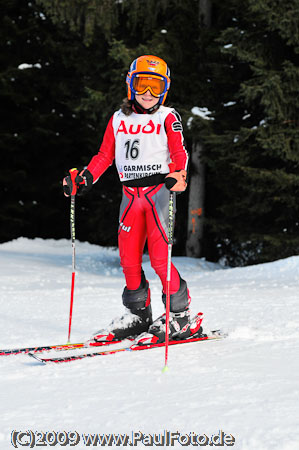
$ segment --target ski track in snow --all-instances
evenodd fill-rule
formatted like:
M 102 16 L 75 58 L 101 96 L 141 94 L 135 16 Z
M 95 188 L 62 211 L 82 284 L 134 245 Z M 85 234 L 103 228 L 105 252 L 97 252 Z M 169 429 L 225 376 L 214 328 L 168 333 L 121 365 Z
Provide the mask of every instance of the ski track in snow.
M 229 448 L 244 450 L 299 450 L 299 306 L 299 255 L 271 263 L 243 268 L 224 269 L 203 259 L 173 257 L 174 262 L 188 283 L 192 299 L 192 312 L 204 311 L 204 330 L 222 328 L 230 334 L 225 340 L 169 347 L 169 372 L 162 373 L 164 362 L 164 348 L 132 353 L 127 352 L 58 365 L 42 365 L 25 355 L 0 357 L 1 389 L 0 450 L 13 449 L 10 439 L 12 430 L 59 431 L 76 431 L 80 433 L 161 433 L 165 431 L 213 435 L 221 430 L 236 437 L 235 445 Z M 19 239 L 0 245 L 0 348 L 6 348 L 65 343 L 67 338 L 71 279 L 71 246 L 68 240 Z M 123 313 L 121 298 L 124 281 L 117 250 L 104 248 L 86 243 L 76 242 L 76 275 L 71 342 L 85 341 L 95 331 L 109 324 L 111 319 Z M 154 317 L 162 314 L 161 285 L 145 254 L 144 269 L 151 287 Z M 81 442 L 72 448 L 80 449 L 89 448 Z M 140 442 L 136 448 L 147 448 Z M 184 448 L 177 442 L 173 448 Z

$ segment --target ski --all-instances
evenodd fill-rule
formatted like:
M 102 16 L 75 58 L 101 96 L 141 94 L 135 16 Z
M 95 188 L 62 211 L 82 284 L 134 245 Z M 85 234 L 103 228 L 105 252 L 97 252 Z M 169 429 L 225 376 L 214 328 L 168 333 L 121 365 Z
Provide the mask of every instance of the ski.
M 0 350 L 0 356 L 16 355 L 21 354 L 27 354 L 32 353 L 32 354 L 40 352 L 48 352 L 53 350 L 57 351 L 72 350 L 83 348 L 96 347 L 101 346 L 118 344 L 123 341 L 102 341 L 96 342 L 88 341 L 90 342 L 74 343 L 63 344 L 55 345 L 40 346 L 32 347 L 25 347 L 9 349 Z
M 150 349 L 164 347 L 166 343 L 153 344 L 141 345 L 137 345 L 133 343 L 132 345 L 124 347 L 106 350 L 97 351 L 93 352 L 89 351 L 82 354 L 76 354 L 69 356 L 56 356 L 48 358 L 43 356 L 37 355 L 37 353 L 33 353 L 29 352 L 28 355 L 32 357 L 38 361 L 45 364 L 50 363 L 58 363 L 69 362 L 83 359 L 92 357 L 108 355 L 129 351 L 133 351 L 148 350 Z M 198 337 L 191 338 L 183 340 L 173 340 L 169 341 L 169 345 L 178 345 L 206 341 L 223 339 L 226 336 L 219 330 L 214 330 L 209 335 L 203 334 Z

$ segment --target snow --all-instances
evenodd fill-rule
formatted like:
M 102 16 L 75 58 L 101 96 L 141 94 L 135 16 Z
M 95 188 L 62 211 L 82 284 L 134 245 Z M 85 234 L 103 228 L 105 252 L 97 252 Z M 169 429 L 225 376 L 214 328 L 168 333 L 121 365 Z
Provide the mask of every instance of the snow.
M 233 106 L 237 104 L 238 103 L 234 101 L 230 101 L 223 104 L 224 107 L 228 107 Z
M 213 116 L 212 118 L 211 116 L 212 112 L 206 107 L 200 107 L 196 106 L 191 109 L 192 114 L 193 114 L 207 120 L 214 120 Z
M 299 255 L 271 263 L 231 269 L 199 259 L 175 257 L 174 262 L 189 285 L 193 312 L 204 311 L 205 330 L 221 328 L 230 334 L 225 340 L 169 347 L 169 370 L 163 374 L 164 349 L 132 353 L 127 352 L 58 365 L 42 365 L 25 355 L 0 357 L 1 388 L 0 449 L 5 450 L 13 448 L 10 439 L 13 430 L 40 432 L 77 432 L 81 441 L 75 446 L 68 445 L 63 448 L 88 449 L 83 434 L 94 433 L 131 433 L 148 435 L 179 432 L 186 435 L 213 435 L 222 433 L 235 437 L 235 444 L 227 448 L 246 450 L 294 450 L 299 448 L 299 385 L 298 381 L 299 359 L 299 312 L 298 303 Z M 71 243 L 67 240 L 19 239 L 0 245 L 0 306 L 1 348 L 65 343 L 67 338 L 71 276 Z M 104 248 L 86 243 L 76 242 L 76 260 L 77 264 L 72 332 L 72 342 L 88 339 L 93 332 L 105 326 L 115 317 L 123 313 L 121 298 L 124 281 L 117 250 Z M 161 286 L 145 255 L 144 269 L 151 286 L 154 317 L 162 313 Z M 183 438 L 170 448 L 184 448 Z M 136 448 L 146 448 L 146 440 L 137 442 Z M 121 448 L 113 444 L 111 448 Z
M 209 111 L 207 107 L 202 107 L 194 106 L 191 110 L 193 116 L 189 117 L 187 121 L 187 128 L 191 129 L 192 124 L 194 116 L 196 116 L 200 117 L 205 120 L 213 120 L 215 119 L 211 116 L 212 112 L 210 111 Z
M 42 67 L 40 63 L 33 64 L 23 63 L 18 66 L 19 71 L 20 70 L 24 70 L 32 68 L 36 68 L 41 69 Z

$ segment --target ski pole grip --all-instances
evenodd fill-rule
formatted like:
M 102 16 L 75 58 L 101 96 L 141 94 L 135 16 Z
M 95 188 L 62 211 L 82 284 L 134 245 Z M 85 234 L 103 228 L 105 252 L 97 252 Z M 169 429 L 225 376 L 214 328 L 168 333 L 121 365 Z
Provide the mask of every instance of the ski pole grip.
M 76 195 L 77 191 L 77 185 L 75 181 L 75 179 L 79 172 L 77 168 L 72 168 L 74 169 L 70 169 L 69 173 L 70 173 L 72 183 L 72 187 L 71 196 L 72 196 Z
M 175 170 L 176 164 L 173 162 L 172 162 L 168 164 L 170 172 L 171 173 L 173 173 Z

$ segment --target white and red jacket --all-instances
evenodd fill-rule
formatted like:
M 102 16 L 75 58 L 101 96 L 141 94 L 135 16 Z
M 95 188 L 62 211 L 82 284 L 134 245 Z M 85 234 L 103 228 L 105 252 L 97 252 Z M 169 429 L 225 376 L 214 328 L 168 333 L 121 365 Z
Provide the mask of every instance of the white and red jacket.
M 102 144 L 97 155 L 92 158 L 87 168 L 92 174 L 95 182 L 115 160 L 119 176 L 121 182 L 128 182 L 132 180 L 144 179 L 151 176 L 161 174 L 169 174 L 169 169 L 168 164 L 172 161 L 176 166 L 176 170 L 187 170 L 188 160 L 188 154 L 184 144 L 183 131 L 181 120 L 179 115 L 174 109 L 161 105 L 157 111 L 152 114 L 140 114 L 133 112 L 128 116 L 124 114 L 121 110 L 116 111 L 111 118 L 107 126 L 104 136 Z

